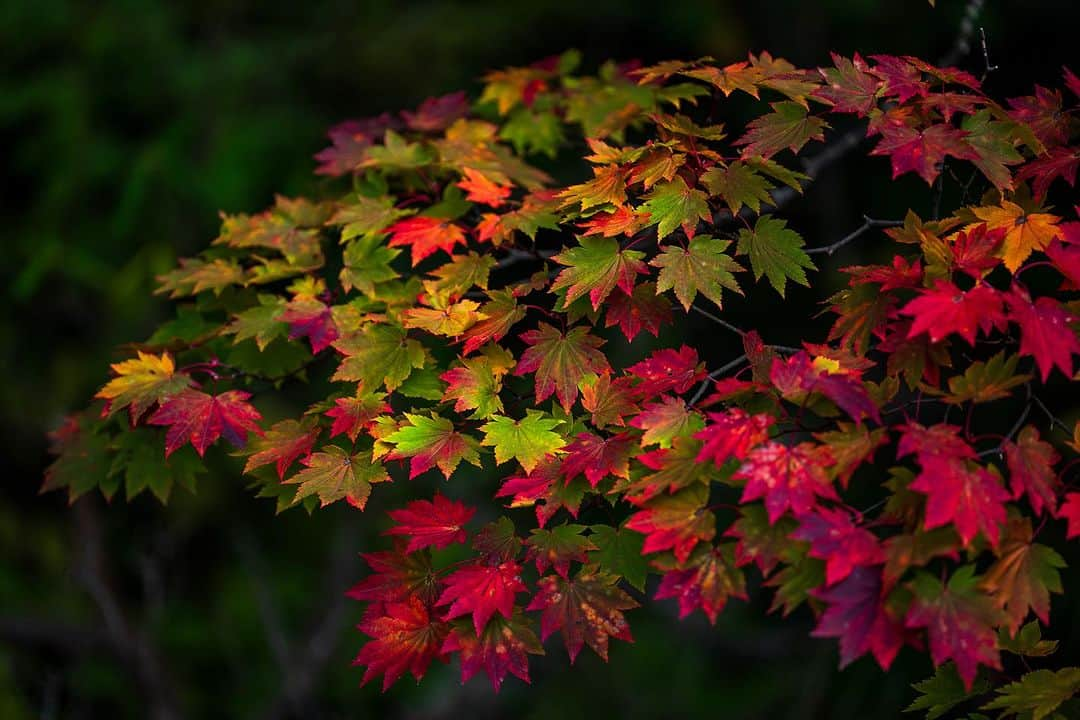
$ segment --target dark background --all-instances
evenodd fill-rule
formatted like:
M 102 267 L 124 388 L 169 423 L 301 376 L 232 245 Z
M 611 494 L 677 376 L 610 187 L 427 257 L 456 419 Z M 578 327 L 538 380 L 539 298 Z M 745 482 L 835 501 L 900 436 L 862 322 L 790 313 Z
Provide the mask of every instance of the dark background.
M 363 517 L 348 508 L 275 516 L 272 502 L 252 499 L 230 464 L 201 478 L 197 495 L 178 490 L 167 509 L 145 494 L 130 503 L 93 497 L 69 507 L 63 494 L 36 495 L 47 458 L 45 433 L 100 388 L 119 343 L 146 337 L 170 312 L 167 303 L 152 296 L 153 277 L 216 236 L 218 212 L 259 211 L 275 194 L 319 194 L 322 181 L 310 173 L 326 127 L 344 118 L 413 106 L 427 96 L 477 87 L 483 71 L 580 48 L 590 68 L 607 58 L 653 60 L 711 55 L 727 63 L 764 48 L 799 65 L 827 64 L 829 51 L 910 54 L 937 61 L 951 53 L 961 67 L 982 74 L 981 50 L 965 55 L 955 44 L 965 3 L 939 0 L 937 10 L 918 0 L 591 2 L 304 2 L 124 0 L 8 0 L 0 11 L 0 137 L 4 166 L 1 193 L 4 262 L 0 264 L 0 424 L 4 477 L 0 509 L 0 718 L 142 718 L 171 704 L 188 717 L 428 718 L 455 717 L 637 717 L 826 718 L 893 717 L 913 697 L 909 684 L 931 673 L 926 656 L 905 650 L 889 675 L 864 658 L 838 674 L 836 643 L 808 638 L 812 620 L 805 607 L 786 621 L 764 614 L 768 596 L 755 590 L 749 603 L 731 603 L 714 630 L 699 616 L 677 622 L 669 600 L 631 615 L 636 645 L 613 644 L 609 665 L 585 651 L 572 669 L 555 640 L 533 665 L 533 686 L 510 679 L 497 697 L 482 676 L 461 687 L 456 666 L 434 668 L 419 688 L 406 679 L 384 695 L 376 684 L 360 689 L 361 671 L 348 665 L 361 643 L 357 608 L 340 593 L 363 573 L 355 551 L 374 547 L 379 501 Z M 1033 83 L 1059 85 L 1061 64 L 1080 65 L 1074 45 L 1080 3 L 989 0 L 981 16 L 995 65 L 986 87 L 999 98 L 1029 92 Z M 790 214 L 812 246 L 831 242 L 859 224 L 862 212 L 892 219 L 908 206 L 927 209 L 931 194 L 911 177 L 890 187 L 885 159 L 834 166 Z M 1058 604 L 1055 630 L 1073 659 L 1080 653 L 1079 623 Z M 760 327 L 769 342 L 797 340 L 805 328 Z M 865 247 L 848 250 L 842 261 L 865 260 Z M 826 297 L 819 287 L 806 300 Z

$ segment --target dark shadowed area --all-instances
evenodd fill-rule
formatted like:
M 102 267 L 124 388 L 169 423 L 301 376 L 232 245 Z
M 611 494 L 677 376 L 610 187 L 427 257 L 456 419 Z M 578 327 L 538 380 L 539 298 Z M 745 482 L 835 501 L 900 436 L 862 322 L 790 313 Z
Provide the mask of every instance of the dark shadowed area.
M 699 614 L 680 622 L 672 601 L 652 603 L 631 616 L 635 644 L 613 643 L 609 664 L 585 652 L 572 668 L 554 640 L 532 667 L 532 686 L 510 679 L 496 696 L 482 674 L 462 686 L 456 666 L 435 667 L 419 687 L 406 680 L 382 694 L 378 682 L 360 688 L 361 671 L 349 666 L 364 638 L 354 630 L 360 609 L 342 593 L 364 573 L 357 551 L 380 544 L 386 509 L 400 503 L 408 489 L 387 489 L 362 514 L 349 507 L 275 515 L 273 501 L 254 499 L 228 456 L 214 457 L 195 494 L 177 488 L 165 507 L 147 492 L 130 503 L 93 494 L 69 506 L 63 493 L 37 494 L 48 458 L 46 433 L 94 395 L 123 342 L 146 338 L 171 312 L 153 280 L 217 235 L 219 212 L 261 211 L 277 194 L 318 196 L 323 180 L 311 173 L 327 127 L 344 119 L 415 106 L 426 97 L 463 89 L 476 92 L 483 72 L 579 48 L 590 70 L 608 58 L 649 61 L 710 55 L 727 63 L 764 49 L 804 66 L 828 63 L 828 52 L 908 54 L 956 64 L 980 76 L 986 67 L 977 26 L 985 27 L 991 64 L 986 90 L 997 98 L 1028 92 L 1034 83 L 1058 84 L 1061 64 L 1080 65 L 1074 36 L 1080 4 L 1063 0 L 987 0 L 973 32 L 962 33 L 964 2 L 911 0 L 729 0 L 552 2 L 413 2 L 321 0 L 290 4 L 235 0 L 184 3 L 161 0 L 10 0 L 0 8 L 0 137 L 5 170 L 0 179 L 6 261 L 0 267 L 0 350 L 4 486 L 0 501 L 0 718 L 473 718 L 700 717 L 793 719 L 896 717 L 914 696 L 909 685 L 931 674 L 927 656 L 904 651 L 888 675 L 865 657 L 839 673 L 836 643 L 810 638 L 813 617 L 805 606 L 787 619 L 767 614 L 769 595 L 753 586 L 749 602 L 731 602 L 714 628 Z M 789 213 L 812 245 L 826 245 L 860 226 L 863 214 L 896 220 L 906 207 L 930 211 L 932 193 L 912 175 L 889 185 L 885 160 L 862 158 L 831 166 Z M 807 328 L 786 326 L 779 297 L 764 305 L 732 305 L 732 312 L 776 343 L 797 342 Z M 1080 614 L 1080 603 L 1058 604 L 1054 626 L 1068 660 L 1080 660 Z M 842 280 L 824 275 L 815 289 L 788 294 L 789 302 L 820 303 Z M 871 242 L 844 247 L 841 265 L 880 259 Z M 1065 574 L 1066 595 L 1080 593 L 1080 580 L 1072 569 Z M 727 336 L 716 336 L 714 357 L 730 356 Z

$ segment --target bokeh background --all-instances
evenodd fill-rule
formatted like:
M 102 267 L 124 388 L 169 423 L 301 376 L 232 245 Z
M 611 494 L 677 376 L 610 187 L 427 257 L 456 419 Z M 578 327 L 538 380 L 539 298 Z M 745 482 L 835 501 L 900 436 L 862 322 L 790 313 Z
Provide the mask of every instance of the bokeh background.
M 461 686 L 456 667 L 436 667 L 418 688 L 406 679 L 384 695 L 377 685 L 359 688 L 360 671 L 349 664 L 363 639 L 353 628 L 360 611 L 340 595 L 363 572 L 356 551 L 376 544 L 374 522 L 347 508 L 275 516 L 272 501 L 253 500 L 229 463 L 201 478 L 197 495 L 178 490 L 167 508 L 145 494 L 130 503 L 92 497 L 69 506 L 63 494 L 37 495 L 47 456 L 46 432 L 99 388 L 118 344 L 146 337 L 171 311 L 153 292 L 153 277 L 215 237 L 219 212 L 259 211 L 280 194 L 319 194 L 311 156 L 324 145 L 324 128 L 345 118 L 413 106 L 429 95 L 477 88 L 483 71 L 579 48 L 590 68 L 607 58 L 653 60 L 709 54 L 728 63 L 765 48 L 802 66 L 828 63 L 828 51 L 911 54 L 934 60 L 949 56 L 978 75 L 984 69 L 981 48 L 967 54 L 955 43 L 968 3 L 940 0 L 935 10 L 923 0 L 680 0 L 406 2 L 385 0 L 311 0 L 304 2 L 123 0 L 8 0 L 0 5 L 0 199 L 4 262 L 0 263 L 0 436 L 3 476 L 0 500 L 0 718 L 146 718 L 176 710 L 190 718 L 720 717 L 725 718 L 894 718 L 913 696 L 910 684 L 931 672 L 926 657 L 906 650 L 888 675 L 864 658 L 838 674 L 835 642 L 809 639 L 812 618 L 805 608 L 786 620 L 764 615 L 768 596 L 755 590 L 749 603 L 731 603 L 714 629 L 699 616 L 679 623 L 669 602 L 633 613 L 634 647 L 616 642 L 607 665 L 586 651 L 572 669 L 555 641 L 534 665 L 532 687 L 511 679 L 496 697 L 483 676 Z M 1080 4 L 1070 0 L 987 0 L 977 23 L 986 27 L 991 61 L 1001 67 L 988 77 L 988 90 L 1002 97 L 1028 92 L 1033 83 L 1058 85 L 1062 63 L 1080 64 L 1075 42 Z M 916 181 L 887 186 L 884 159 L 832 167 L 794 212 L 811 245 L 832 241 L 860 223 L 861 213 L 894 218 L 907 206 L 927 208 L 930 193 Z M 1065 640 L 1067 659 L 1080 656 L 1080 603 L 1057 603 L 1054 635 Z M 798 339 L 804 328 L 764 327 L 773 342 Z M 869 249 L 851 248 L 843 260 L 858 260 Z M 1080 582 L 1069 573 L 1067 592 L 1080 593 Z M 116 632 L 128 640 L 117 652 Z

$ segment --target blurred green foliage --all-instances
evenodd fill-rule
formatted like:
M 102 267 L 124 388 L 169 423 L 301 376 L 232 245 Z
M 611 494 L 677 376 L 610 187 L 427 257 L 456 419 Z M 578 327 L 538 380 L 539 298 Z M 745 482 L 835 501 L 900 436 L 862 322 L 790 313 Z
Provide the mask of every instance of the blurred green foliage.
M 483 71 L 580 47 L 590 65 L 609 57 L 649 61 L 710 54 L 727 62 L 764 48 L 802 64 L 823 63 L 829 50 L 942 56 L 951 51 L 965 3 L 939 0 L 937 10 L 920 0 L 857 0 L 659 3 L 652 0 L 419 2 L 322 0 L 291 4 L 233 0 L 181 3 L 162 0 L 11 0 L 0 6 L 0 133 L 5 261 L 0 267 L 0 368 L 4 391 L 0 411 L 6 474 L 0 521 L 0 718 L 149 717 L 152 711 L 134 679 L 140 661 L 114 653 L 112 634 L 85 579 L 91 539 L 100 537 L 103 569 L 128 619 L 158 649 L 179 707 L 187 717 L 623 717 L 843 718 L 892 716 L 912 698 L 908 685 L 930 671 L 908 656 L 887 676 L 865 659 L 837 674 L 835 644 L 809 639 L 810 617 L 764 618 L 762 597 L 729 607 L 714 630 L 699 617 L 678 622 L 669 603 L 637 611 L 631 621 L 638 647 L 616 645 L 609 665 L 587 654 L 571 669 L 555 644 L 534 667 L 534 686 L 511 682 L 495 697 L 482 677 L 459 687 L 455 668 L 436 668 L 420 688 L 401 683 L 384 696 L 374 686 L 362 689 L 349 662 L 360 643 L 355 607 L 343 606 L 339 594 L 362 573 L 355 549 L 376 546 L 383 505 L 363 516 L 341 507 L 311 517 L 296 511 L 275 518 L 270 501 L 254 501 L 228 465 L 202 480 L 197 496 L 178 490 L 167 509 L 148 496 L 106 507 L 96 498 L 69 510 L 60 495 L 35 496 L 46 457 L 45 431 L 86 400 L 102 382 L 117 344 L 144 337 L 167 316 L 165 303 L 153 298 L 154 277 L 216 235 L 217 212 L 259 211 L 278 193 L 319 194 L 311 155 L 323 146 L 324 128 L 341 119 L 412 106 L 427 96 L 475 86 Z M 989 2 L 984 17 L 994 64 L 993 92 L 1005 95 L 1057 80 L 1060 63 L 1075 58 L 1074 39 L 1059 28 L 1076 26 L 1080 11 L 1074 2 Z M 873 196 L 856 175 L 823 178 L 812 225 L 837 235 Z M 1080 623 L 1067 615 L 1053 624 L 1075 656 Z M 329 658 L 307 655 L 312 627 L 324 628 L 330 612 L 330 639 L 315 648 Z M 979 49 L 960 62 L 979 72 Z M 302 693 L 291 686 L 314 668 Z

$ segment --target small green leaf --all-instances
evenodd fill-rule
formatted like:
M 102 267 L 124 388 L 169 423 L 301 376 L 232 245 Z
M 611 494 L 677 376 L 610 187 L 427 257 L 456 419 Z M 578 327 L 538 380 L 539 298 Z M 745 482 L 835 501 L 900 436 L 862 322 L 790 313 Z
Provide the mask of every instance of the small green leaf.
M 739 231 L 737 251 L 739 255 L 749 255 L 756 281 L 764 274 L 782 297 L 785 295 L 786 283 L 789 279 L 801 285 L 810 287 L 804 269 L 816 269 L 810 258 L 802 249 L 804 241 L 798 233 L 786 227 L 786 221 L 767 216 L 759 217 L 753 230 L 743 229 Z

